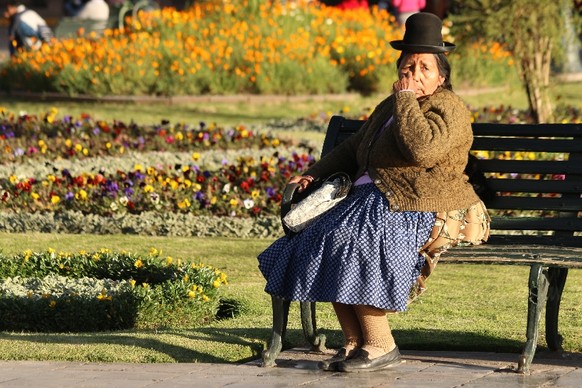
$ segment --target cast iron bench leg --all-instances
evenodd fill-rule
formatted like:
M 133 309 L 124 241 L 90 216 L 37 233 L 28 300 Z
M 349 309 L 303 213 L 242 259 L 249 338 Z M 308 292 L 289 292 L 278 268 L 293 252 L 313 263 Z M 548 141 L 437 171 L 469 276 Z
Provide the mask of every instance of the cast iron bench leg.
M 311 346 L 311 350 L 319 352 L 325 352 L 326 349 L 325 344 L 326 337 L 322 334 L 317 335 L 316 316 L 316 302 L 300 302 L 300 306 L 302 326 L 304 335 L 306 339 Z
M 562 337 L 558 331 L 558 326 L 560 303 L 568 272 L 567 268 L 550 267 L 548 271 L 549 282 L 548 297 L 546 308 L 546 338 L 549 349 L 553 351 L 562 351 Z
M 539 322 L 541 315 L 541 311 L 545 305 L 548 289 L 547 271 L 544 270 L 541 264 L 533 264 L 530 270 L 529 281 L 528 285 L 529 289 L 528 308 L 528 318 L 526 336 L 527 340 L 523 352 L 518 361 L 517 373 L 528 373 L 536 350 L 539 331 Z
M 273 322 L 271 342 L 267 350 L 263 351 L 262 358 L 263 361 L 262 366 L 267 367 L 274 366 L 277 357 L 282 349 L 288 318 L 289 309 L 290 305 L 290 301 L 273 296 L 272 297 L 272 306 Z

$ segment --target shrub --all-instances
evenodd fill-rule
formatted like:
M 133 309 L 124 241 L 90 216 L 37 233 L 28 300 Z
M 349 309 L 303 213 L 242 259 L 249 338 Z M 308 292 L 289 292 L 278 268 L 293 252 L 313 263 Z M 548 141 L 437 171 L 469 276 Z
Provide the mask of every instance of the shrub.
M 203 264 L 185 263 L 180 259 L 159 257 L 159 252 L 153 250 L 148 257 L 122 252 L 112 252 L 105 249 L 97 252 L 73 254 L 49 250 L 37 253 L 29 251 L 10 257 L 0 255 L 0 309 L 0 330 L 63 331 L 87 331 L 135 328 L 190 327 L 208 322 L 214 318 L 219 306 L 219 287 L 227 283 L 226 275 L 217 269 Z

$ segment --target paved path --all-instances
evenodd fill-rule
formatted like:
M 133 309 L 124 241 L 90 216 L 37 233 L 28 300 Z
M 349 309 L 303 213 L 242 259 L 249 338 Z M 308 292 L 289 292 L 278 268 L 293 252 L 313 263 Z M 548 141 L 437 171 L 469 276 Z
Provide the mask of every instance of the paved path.
M 303 349 L 291 349 L 280 354 L 277 367 L 261 368 L 258 360 L 243 365 L 178 363 L 173 364 L 86 363 L 70 362 L 0 361 L 0 387 L 155 387 L 320 387 L 428 387 L 432 388 L 451 387 L 474 387 L 582 387 L 582 354 L 573 354 L 566 357 L 550 358 L 541 353 L 534 363 L 528 376 L 513 372 L 517 355 L 511 354 L 465 352 L 437 352 L 403 351 L 403 363 L 393 368 L 371 373 L 352 374 L 324 372 L 317 369 L 317 362 L 327 356 L 307 352 Z

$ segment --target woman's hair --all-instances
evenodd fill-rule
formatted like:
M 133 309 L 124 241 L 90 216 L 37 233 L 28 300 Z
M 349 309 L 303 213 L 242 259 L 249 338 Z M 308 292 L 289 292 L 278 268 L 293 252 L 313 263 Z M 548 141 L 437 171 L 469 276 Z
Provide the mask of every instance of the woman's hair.
M 439 74 L 445 78 L 444 82 L 440 87 L 447 89 L 452 91 L 453 89 L 451 82 L 451 67 L 445 54 L 446 53 L 434 53 L 433 55 L 435 56 L 439 73 Z M 402 61 L 409 54 L 403 51 L 398 59 L 396 63 L 398 69 Z

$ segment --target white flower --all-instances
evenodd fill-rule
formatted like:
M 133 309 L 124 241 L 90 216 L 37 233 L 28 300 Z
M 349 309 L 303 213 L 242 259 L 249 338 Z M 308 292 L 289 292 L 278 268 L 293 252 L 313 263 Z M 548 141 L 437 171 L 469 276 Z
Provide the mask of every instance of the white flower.
M 255 204 L 253 200 L 251 199 L 245 199 L 243 202 L 245 208 L 247 209 L 251 209 L 254 205 Z
M 128 196 L 123 196 L 119 198 L 119 202 L 122 206 L 126 206 L 129 201 L 130 200 L 126 197 Z
M 225 184 L 222 191 L 224 192 L 222 193 L 226 193 L 230 192 L 231 185 L 232 184 L 228 183 L 226 184 Z
M 150 200 L 153 202 L 151 203 L 158 204 L 160 201 L 160 196 L 156 193 L 152 192 L 150 195 Z

